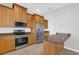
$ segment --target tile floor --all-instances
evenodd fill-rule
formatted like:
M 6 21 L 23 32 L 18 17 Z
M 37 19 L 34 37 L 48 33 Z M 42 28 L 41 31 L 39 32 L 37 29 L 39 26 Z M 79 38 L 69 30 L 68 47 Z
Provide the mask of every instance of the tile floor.
M 42 53 L 43 43 L 39 44 L 34 44 L 21 49 L 16 50 L 5 54 L 3 55 L 41 55 Z
M 41 44 L 34 44 L 21 49 L 16 50 L 5 54 L 3 55 L 43 55 L 43 43 L 39 43 Z M 75 52 L 70 50 L 64 49 L 62 53 L 59 55 L 79 55 L 79 53 Z

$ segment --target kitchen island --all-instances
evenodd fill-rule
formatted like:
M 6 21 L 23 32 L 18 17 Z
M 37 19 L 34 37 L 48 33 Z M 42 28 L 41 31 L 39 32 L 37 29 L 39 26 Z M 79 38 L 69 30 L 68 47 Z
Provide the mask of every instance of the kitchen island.
M 54 35 L 52 35 L 47 38 L 45 38 L 43 48 L 43 53 L 46 55 L 57 55 L 61 53 L 63 51 L 64 47 L 64 41 L 68 39 L 71 35 L 70 33 L 57 33 Z

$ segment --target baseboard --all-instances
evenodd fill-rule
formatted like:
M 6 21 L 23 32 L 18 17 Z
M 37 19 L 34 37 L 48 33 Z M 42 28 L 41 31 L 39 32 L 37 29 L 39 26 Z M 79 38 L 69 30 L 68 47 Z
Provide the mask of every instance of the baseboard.
M 65 47 L 64 48 L 66 49 L 79 53 L 79 51 L 71 48 Z

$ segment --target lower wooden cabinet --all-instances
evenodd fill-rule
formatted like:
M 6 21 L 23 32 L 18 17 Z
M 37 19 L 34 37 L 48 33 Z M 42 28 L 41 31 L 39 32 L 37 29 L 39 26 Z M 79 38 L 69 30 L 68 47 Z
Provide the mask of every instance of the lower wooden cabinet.
M 1 36 L 0 38 L 0 54 L 5 52 L 5 38 L 4 40 Z
M 6 47 L 5 48 L 7 52 L 11 50 L 15 49 L 15 39 L 13 35 L 11 35 L 5 38 L 7 40 L 5 41 Z
M 30 34 L 28 38 L 28 44 L 31 44 L 29 45 L 36 43 L 36 39 L 34 34 Z
M 15 49 L 15 39 L 13 35 L 2 35 L 4 36 L 0 36 L 0 54 L 10 51 Z
M 56 55 L 60 54 L 63 50 L 64 48 L 64 44 L 63 43 L 61 44 L 57 44 L 52 42 L 46 41 L 44 41 L 43 49 L 43 53 L 46 55 Z

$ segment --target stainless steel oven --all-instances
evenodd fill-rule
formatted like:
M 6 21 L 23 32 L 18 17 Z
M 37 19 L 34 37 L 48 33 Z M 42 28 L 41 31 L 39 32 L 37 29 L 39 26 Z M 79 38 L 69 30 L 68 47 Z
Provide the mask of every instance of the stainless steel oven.
M 27 35 L 29 34 L 26 34 L 25 30 L 21 29 L 16 29 L 14 30 L 15 40 L 15 46 L 17 47 L 28 44 L 28 36 Z M 22 22 L 15 22 L 15 27 L 21 28 L 25 28 L 26 27 L 26 23 Z
M 27 35 L 16 35 L 15 40 L 15 45 L 16 47 L 19 46 L 23 45 L 28 44 L 28 37 L 25 36 Z

